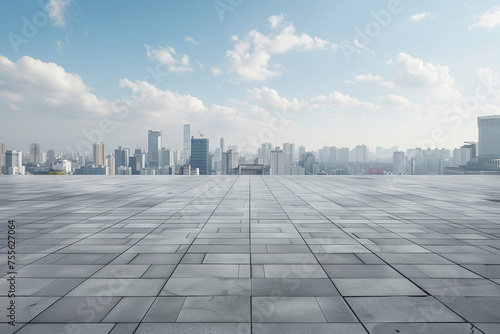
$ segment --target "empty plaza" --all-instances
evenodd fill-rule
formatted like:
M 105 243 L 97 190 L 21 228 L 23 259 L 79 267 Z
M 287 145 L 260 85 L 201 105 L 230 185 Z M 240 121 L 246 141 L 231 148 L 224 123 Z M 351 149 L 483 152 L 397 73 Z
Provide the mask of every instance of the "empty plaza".
M 500 333 L 500 178 L 495 176 L 364 176 L 0 176 L 0 271 L 3 278 L 0 282 L 1 333 L 335 333 L 365 334 L 420 333 Z M 15 226 L 15 273 L 7 266 L 9 223 Z M 15 326 L 9 325 L 8 308 L 15 299 Z M 11 275 L 14 279 L 15 298 L 8 297 Z

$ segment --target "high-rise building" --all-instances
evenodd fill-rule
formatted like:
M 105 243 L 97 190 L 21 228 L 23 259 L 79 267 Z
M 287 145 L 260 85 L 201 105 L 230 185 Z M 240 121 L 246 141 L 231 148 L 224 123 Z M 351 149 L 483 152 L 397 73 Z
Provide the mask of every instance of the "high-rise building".
M 298 159 L 300 160 L 303 154 L 305 154 L 306 150 L 304 146 L 302 145 L 301 145 L 298 150 Z
M 34 143 L 30 145 L 30 154 L 29 159 L 30 163 L 41 163 L 41 155 L 40 146 L 38 143 Z
M 130 156 L 130 149 L 128 148 L 122 148 L 122 146 L 119 146 L 119 148 L 115 150 L 115 174 L 118 175 L 122 175 L 124 169 L 121 169 L 121 167 L 129 167 L 128 163 L 129 161 L 128 157 Z
M 184 164 L 189 164 L 189 162 L 191 154 L 191 139 L 190 128 L 190 124 L 184 124 L 183 131 L 183 154 Z
M 393 152 L 393 174 L 399 174 L 397 175 L 405 174 L 406 170 L 406 162 L 405 153 L 401 151 L 395 151 L 397 152 Z
M 284 175 L 285 173 L 285 152 L 278 147 L 276 147 L 276 149 L 270 152 L 271 160 L 271 169 L 270 174 L 273 175 Z
M 462 148 L 454 149 L 453 153 L 453 157 L 452 162 L 453 160 L 452 166 L 460 166 L 465 165 L 471 160 L 472 152 L 471 154 L 472 149 L 467 147 L 460 147 Z
M 93 160 L 94 166 L 98 167 L 99 166 L 106 166 L 106 156 L 105 143 L 101 142 L 97 142 L 93 144 Z
M 221 137 L 220 140 L 220 147 L 221 153 L 225 152 L 226 151 L 225 148 L 225 141 L 223 137 Z
M 108 167 L 109 173 L 109 175 L 115 175 L 115 158 L 110 156 L 108 156 L 106 160 L 106 164 L 109 168 Z
M 50 149 L 47 152 L 47 161 L 48 163 L 56 161 L 55 152 L 54 150 Z
M 293 143 L 283 143 L 283 149 L 285 156 L 285 164 L 289 164 L 294 162 L 295 160 L 295 144 Z
M 226 152 L 222 153 L 222 166 L 221 175 L 231 175 L 234 173 L 234 169 L 239 166 L 238 165 L 238 152 L 235 152 L 231 150 L 227 150 Z
M 272 144 L 270 143 L 263 143 L 261 146 L 261 154 L 262 154 L 261 158 L 263 159 L 263 163 L 266 165 L 270 165 L 271 160 L 270 157 L 270 153 L 272 149 Z
M 164 167 L 170 167 L 175 165 L 174 158 L 173 150 L 169 149 L 162 148 L 161 155 L 161 166 Z
M 478 151 L 478 156 L 482 158 L 500 158 L 500 115 L 492 115 L 486 116 L 478 117 L 479 143 Z
M 5 168 L 6 170 L 6 174 L 15 175 L 24 175 L 25 173 L 25 168 L 22 164 L 22 153 L 21 151 L 11 150 L 7 150 L 6 153 L 6 164 Z
M 134 157 L 136 158 L 136 162 L 139 163 L 140 167 L 139 169 L 145 168 L 146 166 L 146 154 L 143 149 L 137 148 L 136 148 L 134 152 Z
M 333 164 L 337 163 L 338 159 L 338 152 L 337 147 L 334 146 L 329 148 L 329 158 L 328 162 L 332 164 Z
M 196 138 L 192 137 L 190 146 L 191 150 L 191 157 L 190 162 L 191 168 L 199 168 L 199 175 L 210 175 L 211 173 L 209 161 L 209 142 L 208 138 Z
M 148 163 L 148 167 L 154 169 L 160 167 L 160 162 L 162 143 L 162 131 L 156 131 L 148 130 L 148 157 L 147 159 Z
M 349 162 L 350 160 L 350 152 L 349 148 L 344 147 L 338 149 L 338 162 L 343 163 Z
M 6 161 L 5 162 L 6 157 L 7 148 L 6 144 L 2 143 L 0 143 L 0 173 L 8 173 L 5 171 Z
M 353 150 L 352 162 L 359 162 L 363 163 L 368 162 L 369 151 L 367 146 L 365 145 L 357 145 Z

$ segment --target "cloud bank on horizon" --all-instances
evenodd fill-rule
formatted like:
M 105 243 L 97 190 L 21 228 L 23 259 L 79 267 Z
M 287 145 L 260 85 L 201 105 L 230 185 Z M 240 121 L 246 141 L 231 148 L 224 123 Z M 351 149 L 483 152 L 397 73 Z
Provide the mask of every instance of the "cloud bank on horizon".
M 454 18 L 445 12 L 446 5 L 399 3 L 397 10 L 391 11 L 391 2 L 366 3 L 366 15 L 360 14 L 360 10 L 346 4 L 328 13 L 321 6 L 309 8 L 310 15 L 291 5 L 284 5 L 280 13 L 262 3 L 260 7 L 244 3 L 225 14 L 225 20 L 186 8 L 175 8 L 178 12 L 170 14 L 173 22 L 161 26 L 161 10 L 170 8 L 135 8 L 133 4 L 119 9 L 124 17 L 113 19 L 102 14 L 115 8 L 109 3 L 100 8 L 76 1 L 51 0 L 44 6 L 33 4 L 31 22 L 27 14 L 20 19 L 12 14 L 0 24 L 3 35 L 11 37 L 0 48 L 0 108 L 3 120 L 0 125 L 1 141 L 22 150 L 32 142 L 39 142 L 46 148 L 64 149 L 77 148 L 79 142 L 103 140 L 112 148 L 119 145 L 132 147 L 138 142 L 145 148 L 147 129 L 163 130 L 165 147 L 180 149 L 182 144 L 182 124 L 190 122 L 193 132 L 200 131 L 215 142 L 223 135 L 228 143 L 254 152 L 263 142 L 294 142 L 311 150 L 326 146 L 352 146 L 356 145 L 414 147 L 456 147 L 466 140 L 476 140 L 476 116 L 500 113 L 500 67 L 496 59 L 500 46 L 496 37 L 500 31 L 500 6 L 457 8 Z M 359 50 L 348 60 L 340 49 L 347 41 Z M 22 14 L 26 9 L 11 3 L 12 11 Z M 127 21 L 131 26 L 119 26 Z M 454 28 L 443 31 L 447 25 Z

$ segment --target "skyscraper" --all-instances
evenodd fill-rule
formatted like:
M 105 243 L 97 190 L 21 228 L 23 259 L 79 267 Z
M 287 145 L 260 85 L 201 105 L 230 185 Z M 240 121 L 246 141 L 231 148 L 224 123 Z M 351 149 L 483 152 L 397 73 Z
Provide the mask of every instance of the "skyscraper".
M 283 149 L 285 156 L 285 162 L 286 164 L 293 163 L 295 160 L 294 154 L 295 152 L 295 144 L 293 143 L 284 143 L 283 145 Z
M 190 146 L 191 150 L 191 155 L 190 164 L 192 168 L 199 168 L 199 175 L 210 175 L 211 173 L 209 161 L 209 142 L 208 138 L 196 138 L 192 137 Z
M 22 152 L 20 151 L 13 150 L 10 150 L 6 151 L 6 174 L 17 175 L 23 175 L 25 174 L 24 170 L 25 170 L 23 165 L 22 167 Z
M 224 175 L 232 175 L 234 172 L 234 168 L 238 167 L 238 152 L 235 152 L 231 150 L 227 150 L 226 152 L 222 153 L 222 167 L 221 174 Z
M 6 144 L 2 143 L 0 143 L 0 173 L 6 173 L 5 169 L 6 161 L 5 162 L 7 148 Z
M 282 150 L 278 147 L 276 147 L 276 149 L 270 152 L 271 162 L 271 169 L 270 174 L 273 175 L 284 175 L 285 173 L 285 154 L 283 150 Z
M 56 161 L 55 154 L 54 150 L 50 149 L 47 152 L 47 161 L 48 163 Z
M 478 151 L 478 156 L 482 158 L 488 157 L 495 158 L 500 158 L 500 115 L 492 115 L 486 116 L 478 117 L 479 143 Z
M 169 149 L 162 148 L 161 155 L 161 167 L 170 167 L 175 165 L 174 158 L 173 150 Z
M 349 148 L 345 147 L 338 149 L 338 162 L 342 163 L 349 162 L 350 160 L 350 153 Z
M 162 143 L 162 131 L 156 131 L 148 130 L 148 168 L 160 168 L 160 162 Z
M 93 160 L 94 166 L 98 167 L 99 166 L 106 166 L 106 156 L 105 143 L 101 142 L 97 142 L 93 144 Z
M 41 163 L 41 155 L 40 146 L 38 143 L 34 143 L 30 145 L 30 163 Z
M 353 151 L 353 161 L 355 162 L 359 162 L 363 163 L 368 162 L 369 152 L 368 147 L 365 145 L 357 145 Z
M 220 145 L 221 153 L 225 152 L 225 141 L 223 137 L 221 137 L 220 140 Z
M 406 168 L 406 164 L 405 153 L 401 151 L 395 151 L 397 152 L 393 152 L 393 174 L 405 174 Z
M 300 161 L 301 158 L 304 153 L 305 155 L 306 150 L 304 146 L 303 145 L 299 147 L 298 152 L 298 160 Z
M 190 128 L 190 124 L 184 124 L 183 131 L 183 154 L 184 162 L 185 164 L 189 164 L 189 162 L 191 154 L 191 139 Z

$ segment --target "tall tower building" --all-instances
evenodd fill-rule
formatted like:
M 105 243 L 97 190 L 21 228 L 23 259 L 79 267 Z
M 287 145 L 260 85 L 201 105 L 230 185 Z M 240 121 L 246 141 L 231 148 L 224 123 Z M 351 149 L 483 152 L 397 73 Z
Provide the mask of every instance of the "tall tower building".
M 196 138 L 192 137 L 191 142 L 191 155 L 190 164 L 192 168 L 199 168 L 199 175 L 210 175 L 211 171 L 209 161 L 209 142 L 208 138 Z
M 395 151 L 397 152 L 393 152 L 393 174 L 405 174 L 406 170 L 406 163 L 405 152 L 401 151 Z
M 295 160 L 295 156 L 294 158 L 295 152 L 295 144 L 293 143 L 284 143 L 283 146 L 283 150 L 285 154 L 285 162 L 286 164 L 293 163 Z
M 271 162 L 271 167 L 270 174 L 273 175 L 284 175 L 285 173 L 285 154 L 283 150 L 282 150 L 278 147 L 276 147 L 276 149 L 270 152 Z
M 183 131 L 183 148 L 184 162 L 185 164 L 189 164 L 189 160 L 191 155 L 191 139 L 190 128 L 190 124 L 184 124 Z
M 6 144 L 2 143 L 0 143 L 0 173 L 6 173 L 5 169 L 6 161 L 5 162 L 7 148 Z
M 175 165 L 174 158 L 173 150 L 169 149 L 162 148 L 161 155 L 161 167 L 170 167 Z
M 97 142 L 93 144 L 93 160 L 94 166 L 98 167 L 99 166 L 106 166 L 106 156 L 105 143 L 101 142 Z
M 149 168 L 160 168 L 160 163 L 162 143 L 162 131 L 156 131 L 148 130 L 148 153 L 147 157 L 148 163 Z
M 238 167 L 238 152 L 235 152 L 231 150 L 227 150 L 226 152 L 222 153 L 222 169 L 221 174 L 224 175 L 232 175 L 234 172 L 234 168 Z
M 24 166 L 22 166 L 22 152 L 20 151 L 13 150 L 10 150 L 6 151 L 6 174 L 19 175 L 24 175 Z
M 495 158 L 500 158 L 500 115 L 492 115 L 486 116 L 478 117 L 479 143 L 478 148 L 478 156 L 482 158 L 488 157 Z
M 224 153 L 226 151 L 225 146 L 225 141 L 223 137 L 221 137 L 220 140 L 220 147 L 221 153 Z
M 30 145 L 30 154 L 29 159 L 30 157 L 30 163 L 41 163 L 41 155 L 40 146 L 38 143 L 34 143 Z

